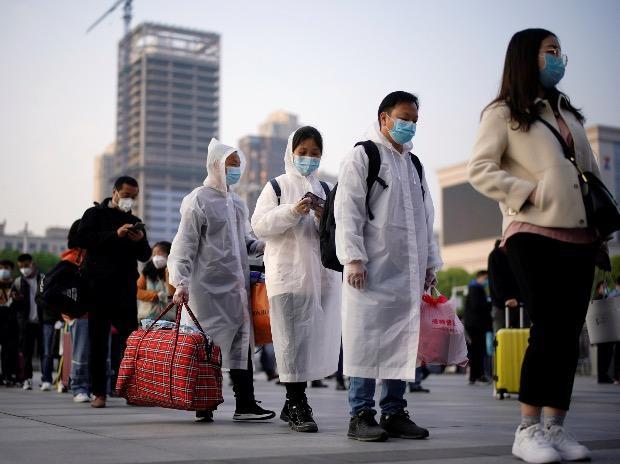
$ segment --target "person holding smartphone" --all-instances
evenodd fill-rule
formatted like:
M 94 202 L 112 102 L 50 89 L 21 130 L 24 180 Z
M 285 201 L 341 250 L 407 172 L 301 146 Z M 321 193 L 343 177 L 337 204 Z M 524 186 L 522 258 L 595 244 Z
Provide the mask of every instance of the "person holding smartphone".
M 297 130 L 289 137 L 285 155 L 285 172 L 266 185 L 258 199 L 252 222 L 253 229 L 258 238 L 266 242 L 265 257 L 266 283 L 269 300 L 272 334 L 280 380 L 286 387 L 286 399 L 280 418 L 289 424 L 294 431 L 315 433 L 318 429 L 305 393 L 307 382 L 324 378 L 338 370 L 341 333 L 340 309 L 341 277 L 339 273 L 324 268 L 321 262 L 318 228 L 326 193 L 333 187 L 320 181 L 316 173 L 321 161 L 323 150 L 322 136 L 315 127 L 306 126 Z

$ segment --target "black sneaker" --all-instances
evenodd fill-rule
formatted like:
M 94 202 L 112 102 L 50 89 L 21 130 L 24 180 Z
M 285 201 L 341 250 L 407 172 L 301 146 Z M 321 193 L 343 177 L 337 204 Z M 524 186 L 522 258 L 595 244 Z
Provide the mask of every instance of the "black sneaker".
M 233 418 L 234 421 L 262 421 L 271 419 L 275 417 L 275 411 L 266 410 L 259 406 L 258 402 L 254 401 L 245 406 L 241 406 L 237 405 Z
M 287 399 L 284 404 L 283 408 L 280 415 L 280 419 L 285 422 L 287 423 L 290 421 L 289 410 L 289 403 Z
M 311 388 L 327 388 L 328 386 L 321 380 L 315 380 L 311 381 Z
M 380 421 L 381 426 L 391 437 L 413 439 L 423 439 L 429 437 L 429 432 L 428 430 L 418 426 L 409 418 L 409 414 L 405 409 L 401 409 L 390 415 L 382 415 Z
M 430 393 L 430 390 L 423 387 L 423 386 L 419 384 L 415 385 L 416 384 L 410 384 L 409 387 L 409 392 L 412 393 Z
M 213 412 L 208 410 L 197 410 L 196 413 L 195 418 L 195 422 L 204 423 L 209 423 L 213 422 Z
M 382 442 L 388 440 L 388 433 L 375 421 L 375 411 L 369 409 L 360 411 L 357 415 L 351 418 L 347 436 L 352 439 L 367 442 Z
M 318 431 L 318 427 L 313 418 L 312 408 L 308 404 L 306 400 L 294 403 L 289 403 L 288 407 L 289 423 L 290 428 L 295 431 L 300 432 L 313 433 Z

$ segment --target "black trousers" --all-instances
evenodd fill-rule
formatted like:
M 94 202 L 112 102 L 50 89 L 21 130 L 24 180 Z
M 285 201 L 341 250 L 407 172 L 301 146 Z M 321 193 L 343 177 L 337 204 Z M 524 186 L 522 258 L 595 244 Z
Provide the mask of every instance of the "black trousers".
M 484 367 L 484 363 L 486 355 L 486 330 L 472 327 L 467 327 L 466 330 L 470 340 L 468 347 L 468 354 L 470 365 L 469 381 L 476 381 L 485 375 Z
M 230 369 L 230 377 L 233 384 L 233 389 L 235 396 L 237 408 L 242 408 L 252 406 L 255 404 L 253 377 L 253 365 L 252 360 L 253 354 L 250 346 L 248 357 L 248 366 L 247 370 L 239 369 Z
M 42 356 L 43 350 L 43 339 L 42 328 L 39 323 L 33 323 L 23 319 L 19 319 L 19 355 L 22 359 L 19 359 L 20 366 L 18 366 L 18 380 L 22 381 L 32 379 L 33 375 L 33 359 L 35 352 L 35 344 L 41 358 L 41 367 L 43 364 Z
M 17 316 L 16 311 L 12 308 L 0 307 L 0 363 L 2 371 L 2 380 L 15 381 L 17 374 L 18 348 L 19 344 Z
M 286 398 L 289 402 L 294 403 L 298 403 L 306 400 L 306 394 L 307 382 L 294 382 L 290 383 L 285 383 L 286 391 Z
M 607 343 L 603 343 L 597 344 L 598 355 L 597 358 L 597 372 L 599 382 L 610 380 L 618 380 L 620 376 L 620 342 L 609 342 Z M 614 359 L 613 368 L 611 369 L 612 359 Z M 611 370 L 611 376 L 609 375 Z
M 572 244 L 533 234 L 522 233 L 509 238 L 507 245 L 508 258 L 524 299 L 526 309 L 532 322 L 529 341 L 522 367 L 519 400 L 523 403 L 539 407 L 550 407 L 567 411 L 570 404 L 579 351 L 579 338 L 584 322 L 589 303 L 594 274 L 594 264 L 597 245 Z

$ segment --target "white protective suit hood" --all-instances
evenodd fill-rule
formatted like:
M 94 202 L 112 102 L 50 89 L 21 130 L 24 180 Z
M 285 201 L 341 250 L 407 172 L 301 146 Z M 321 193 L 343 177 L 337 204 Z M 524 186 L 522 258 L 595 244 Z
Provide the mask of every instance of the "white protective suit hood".
M 290 134 L 284 156 L 285 170 L 286 174 L 294 176 L 301 178 L 307 178 L 311 183 L 313 179 L 317 179 L 317 175 L 318 169 L 313 172 L 308 176 L 304 176 L 300 173 L 296 167 L 293 162 L 293 157 L 295 156 L 293 153 L 293 139 L 298 129 Z
M 226 175 L 225 164 L 227 157 L 236 152 L 240 159 L 241 174 L 243 175 L 246 164 L 245 156 L 242 151 L 237 148 L 226 145 L 215 138 L 212 138 L 209 144 L 206 164 L 207 172 L 207 176 L 203 183 L 204 185 L 212 188 L 224 193 L 227 193 Z

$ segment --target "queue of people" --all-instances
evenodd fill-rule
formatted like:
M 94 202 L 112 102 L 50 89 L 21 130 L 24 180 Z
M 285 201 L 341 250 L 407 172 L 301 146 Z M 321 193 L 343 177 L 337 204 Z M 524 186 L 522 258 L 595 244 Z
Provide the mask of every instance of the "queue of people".
M 404 396 L 408 381 L 421 380 L 417 357 L 421 300 L 424 292 L 437 285 L 437 271 L 443 266 L 434 233 L 434 206 L 422 165 L 411 152 L 421 109 L 416 95 L 397 90 L 380 101 L 375 119 L 361 141 L 342 160 L 337 187 L 321 181 L 316 173 L 324 154 L 322 133 L 308 125 L 291 133 L 284 155 L 285 172 L 264 185 L 252 218 L 240 197 L 231 189 L 242 177 L 246 163 L 243 151 L 213 139 L 208 147 L 205 182 L 182 200 L 179 230 L 172 241 L 149 246 L 143 222 L 131 212 L 140 188 L 133 177 L 118 178 L 111 197 L 87 210 L 70 233 L 68 258 L 80 264 L 87 279 L 85 323 L 73 321 L 73 343 L 81 348 L 75 366 L 76 398 L 93 396 L 91 407 L 105 408 L 111 373 L 117 370 L 109 341 L 113 326 L 120 352 L 139 319 L 156 317 L 171 299 L 178 305 L 188 304 L 222 352 L 223 367 L 229 370 L 235 397 L 234 421 L 266 421 L 275 417 L 277 412 L 262 407 L 255 397 L 253 378 L 254 337 L 252 323 L 248 256 L 263 252 L 275 356 L 280 380 L 287 390 L 279 417 L 297 432 L 319 431 L 306 391 L 307 382 L 316 382 L 339 370 L 349 378 L 348 395 L 350 413 L 347 436 L 358 441 L 384 441 L 391 437 L 421 440 L 430 436 L 429 430 L 415 423 Z M 541 119 L 557 129 L 583 169 L 600 174 L 584 131 L 582 114 L 557 87 L 567 65 L 557 36 L 544 29 L 526 29 L 515 34 L 508 45 L 500 93 L 484 110 L 469 167 L 470 183 L 484 195 L 498 202 L 503 215 L 503 236 L 490 263 L 493 273 L 510 271 L 515 283 L 486 293 L 487 271 L 481 271 L 471 283 L 464 324 L 470 337 L 471 383 L 488 382 L 484 369 L 485 334 L 493 329 L 492 313 L 524 304 L 531 322 L 531 335 L 521 373 L 521 420 L 516 429 L 512 453 L 524 461 L 538 463 L 589 458 L 590 452 L 567 432 L 563 423 L 570 405 L 577 358 L 577 343 L 587 309 L 597 253 L 604 240 L 588 223 L 574 166 L 565 158 L 560 144 Z M 17 308 L 2 323 L 19 327 L 24 367 L 23 388 L 32 388 L 32 359 L 34 344 L 40 344 L 43 391 L 52 387 L 51 335 L 55 323 L 35 295 L 42 277 L 28 254 L 17 259 L 21 277 L 9 283 L 12 263 L 0 262 L 0 309 Z M 336 254 L 343 267 L 342 274 L 322 266 L 319 227 L 324 203 L 336 187 L 334 207 Z M 10 381 L 15 375 L 14 355 L 2 349 L 2 370 Z M 196 421 L 213 422 L 213 411 L 196 411 Z M 380 421 L 376 420 L 374 393 L 380 380 Z M 88 386 L 84 388 L 84 358 L 88 357 Z M 553 285 L 562 285 L 563 292 L 548 292 Z M 180 323 L 194 324 L 184 312 Z M 2 326 L 3 340 L 13 332 Z M 136 262 L 147 263 L 139 275 Z M 82 343 L 87 330 L 88 348 Z

